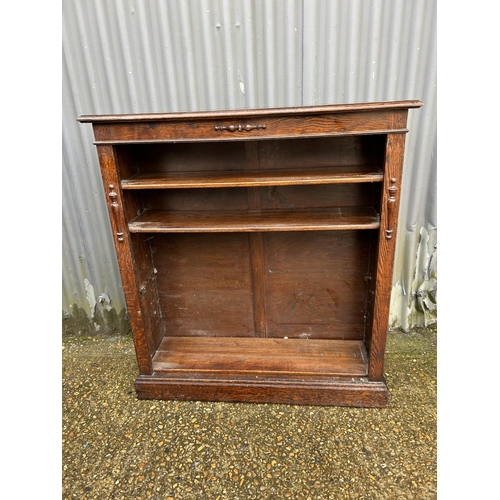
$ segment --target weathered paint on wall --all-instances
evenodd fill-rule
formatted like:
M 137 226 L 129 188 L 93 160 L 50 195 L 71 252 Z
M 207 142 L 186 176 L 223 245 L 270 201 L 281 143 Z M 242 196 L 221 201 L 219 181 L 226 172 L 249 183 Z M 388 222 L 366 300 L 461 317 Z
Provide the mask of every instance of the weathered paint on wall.
M 402 280 L 395 283 L 391 298 L 390 319 L 389 323 L 392 328 L 400 328 L 407 331 L 414 326 L 427 326 L 437 322 L 437 244 L 436 239 L 437 233 L 434 228 L 430 233 L 424 226 L 420 230 L 414 255 L 415 259 L 413 277 L 409 288 L 405 288 L 405 284 Z M 408 244 L 414 243 L 412 239 Z
M 393 291 L 391 307 L 391 326 L 404 329 L 433 322 L 437 319 L 436 182 L 436 1 L 294 0 L 279 2 L 264 0 L 151 0 L 147 2 L 136 0 L 63 0 L 63 313 L 65 333 L 88 334 L 128 331 L 125 303 L 112 241 L 91 127 L 75 122 L 79 114 L 161 112 L 293 106 L 410 99 L 422 99 L 424 107 L 410 112 Z

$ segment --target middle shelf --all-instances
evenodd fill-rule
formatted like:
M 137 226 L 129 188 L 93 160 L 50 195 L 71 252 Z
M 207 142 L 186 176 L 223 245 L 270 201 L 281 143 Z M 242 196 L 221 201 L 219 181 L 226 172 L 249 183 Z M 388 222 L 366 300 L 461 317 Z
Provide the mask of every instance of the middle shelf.
M 383 173 L 381 169 L 375 166 L 356 165 L 355 166 L 317 167 L 273 170 L 243 171 L 174 172 L 164 173 L 145 173 L 137 174 L 121 182 L 122 188 L 128 190 L 149 189 L 201 188 L 275 186 L 328 184 L 381 182 L 383 178 Z
M 184 233 L 195 232 L 251 232 L 274 231 L 298 231 L 376 229 L 380 227 L 380 216 L 373 207 L 341 207 L 335 208 L 291 210 L 247 211 L 180 211 L 146 210 L 128 224 L 130 233 L 180 232 Z

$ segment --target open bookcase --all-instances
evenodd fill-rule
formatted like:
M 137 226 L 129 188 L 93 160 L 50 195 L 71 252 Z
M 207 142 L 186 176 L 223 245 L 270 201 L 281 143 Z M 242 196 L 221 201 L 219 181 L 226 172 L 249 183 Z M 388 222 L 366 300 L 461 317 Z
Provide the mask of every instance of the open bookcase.
M 80 116 L 79 121 L 92 123 L 140 373 L 135 384 L 139 398 L 262 402 L 383 407 L 388 402 L 383 370 L 408 110 L 423 105 L 419 100 L 394 102 L 256 110 L 163 114 Z

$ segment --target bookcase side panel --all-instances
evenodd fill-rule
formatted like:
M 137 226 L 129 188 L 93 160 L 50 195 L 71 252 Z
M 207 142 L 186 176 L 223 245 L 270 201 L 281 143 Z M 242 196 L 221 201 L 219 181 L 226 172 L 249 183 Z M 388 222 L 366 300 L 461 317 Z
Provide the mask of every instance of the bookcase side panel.
M 369 340 L 369 379 L 375 381 L 383 381 L 383 375 L 386 339 L 388 329 L 390 298 L 392 283 L 396 238 L 397 225 L 401 188 L 402 171 L 404 158 L 405 134 L 387 134 L 386 155 L 381 203 L 381 224 L 379 234 L 377 269 L 375 287 L 371 336 Z
M 148 374 L 152 373 L 151 353 L 154 348 L 153 343 L 147 335 L 144 323 L 136 277 L 134 273 L 134 262 L 130 238 L 127 228 L 127 221 L 124 214 L 123 201 L 119 187 L 120 180 L 118 175 L 117 160 L 113 146 L 98 146 L 97 149 L 105 192 L 107 196 L 107 203 L 116 251 L 129 318 L 133 332 L 134 342 L 140 374 Z

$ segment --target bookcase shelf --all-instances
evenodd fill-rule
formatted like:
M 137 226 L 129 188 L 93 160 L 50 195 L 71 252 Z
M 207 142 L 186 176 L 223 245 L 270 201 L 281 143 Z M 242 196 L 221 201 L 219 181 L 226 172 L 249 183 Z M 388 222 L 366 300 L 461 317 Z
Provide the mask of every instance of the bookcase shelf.
M 408 110 L 423 105 L 419 100 L 394 102 L 294 108 L 168 114 L 80 116 L 81 123 L 92 123 L 120 271 L 132 328 L 139 373 L 135 385 L 138 398 L 384 407 L 389 394 L 384 378 L 384 361 Z
M 372 207 L 348 207 L 346 208 L 306 210 L 279 210 L 255 213 L 255 212 L 216 211 L 206 212 L 197 211 L 185 212 L 145 211 L 128 224 L 130 233 L 173 232 L 251 232 L 274 231 L 307 231 L 361 229 L 378 229 L 380 222 L 379 216 Z
M 363 341 L 335 340 L 327 342 L 320 340 L 280 339 L 227 338 L 181 337 L 173 338 L 166 337 L 162 341 L 153 359 L 154 373 L 205 373 L 223 373 L 231 377 L 236 373 L 243 377 L 273 376 L 351 377 L 366 377 L 368 373 L 368 360 Z
M 368 166 L 344 166 L 333 168 L 284 169 L 280 170 L 248 172 L 250 171 L 208 172 L 178 172 L 166 174 L 149 173 L 143 174 L 137 174 L 130 178 L 121 180 L 122 189 L 159 189 L 194 188 L 241 187 L 270 186 L 304 185 L 379 182 L 383 181 L 383 173 L 380 168 Z

